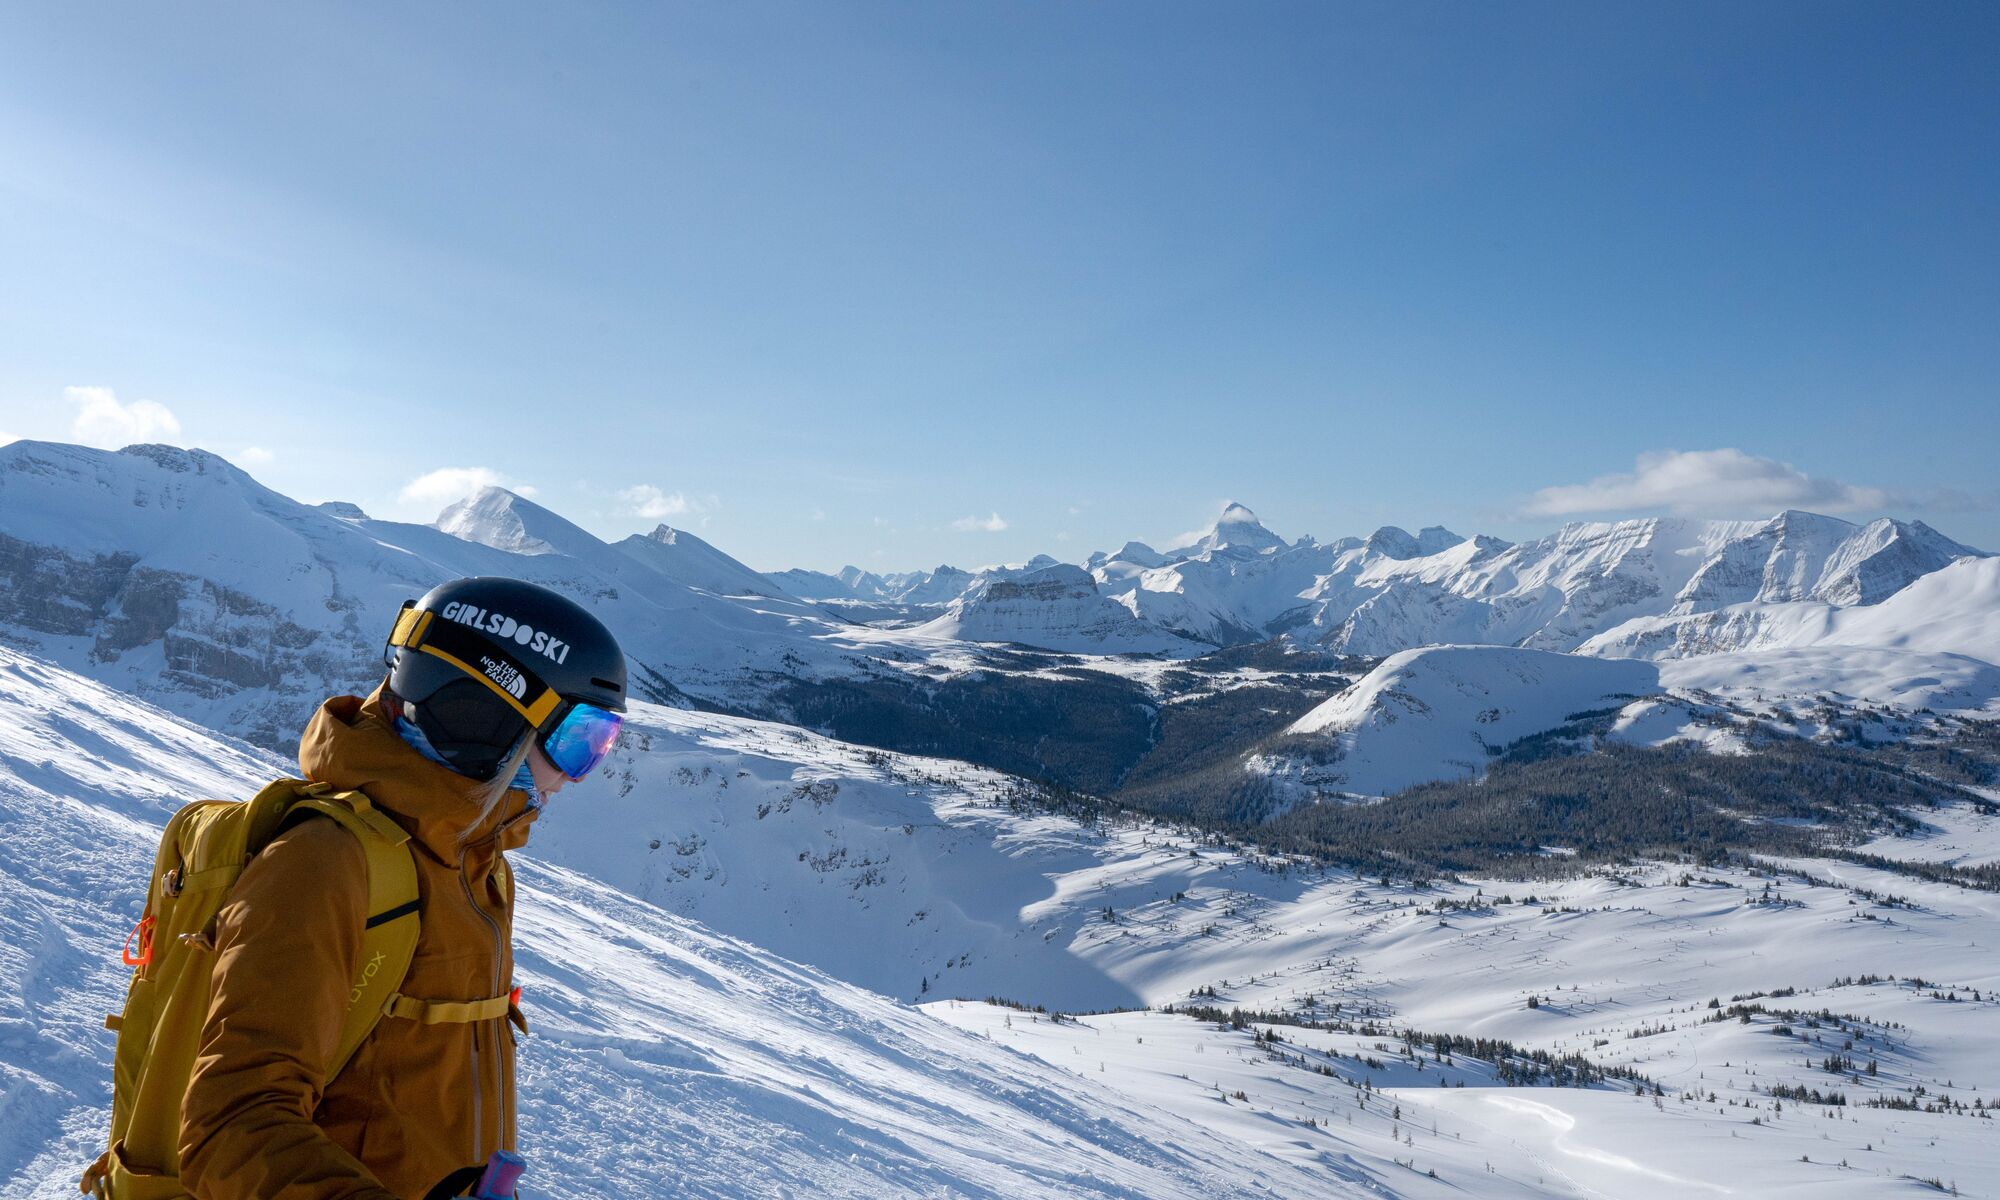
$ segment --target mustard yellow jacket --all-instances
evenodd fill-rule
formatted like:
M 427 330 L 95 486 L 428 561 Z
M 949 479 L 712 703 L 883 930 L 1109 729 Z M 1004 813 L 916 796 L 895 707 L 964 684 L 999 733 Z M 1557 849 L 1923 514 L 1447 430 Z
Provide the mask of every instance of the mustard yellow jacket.
M 443 1176 L 515 1144 L 515 1030 L 508 1017 L 439 1025 L 385 1016 L 338 1077 L 324 1081 L 353 983 L 366 968 L 359 954 L 367 906 L 366 860 L 355 837 L 329 820 L 310 818 L 284 832 L 246 868 L 218 919 L 210 1006 L 183 1110 L 180 1139 L 182 1183 L 200 1200 L 420 1200 Z M 487 1001 L 512 989 L 512 889 L 502 852 L 524 844 L 534 815 L 525 792 L 509 789 L 490 813 L 483 810 L 492 785 L 477 783 L 425 759 L 397 736 L 380 690 L 371 696 L 330 698 L 301 738 L 300 765 L 308 779 L 362 792 L 411 834 L 421 899 L 420 938 L 401 993 L 424 1001 Z

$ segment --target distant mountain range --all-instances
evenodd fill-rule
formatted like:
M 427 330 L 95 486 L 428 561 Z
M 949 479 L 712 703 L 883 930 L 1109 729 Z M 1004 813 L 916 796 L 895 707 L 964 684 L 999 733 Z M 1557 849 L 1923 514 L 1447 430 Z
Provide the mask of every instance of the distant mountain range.
M 1188 652 L 1282 635 L 1340 653 L 1378 656 L 1430 644 L 1483 644 L 1656 657 L 1712 652 L 1767 642 L 1806 605 L 1814 612 L 1873 605 L 1960 561 L 1990 557 L 1917 522 L 1882 519 L 1863 525 L 1791 510 L 1760 522 L 1656 518 L 1568 525 L 1550 536 L 1519 544 L 1431 527 L 1414 534 L 1390 525 L 1362 538 L 1286 540 L 1263 526 L 1246 506 L 1230 503 L 1206 535 L 1164 552 L 1135 541 L 1070 567 L 1044 554 L 1023 565 L 968 572 L 951 566 L 884 577 L 849 567 L 835 576 L 796 570 L 765 577 L 790 593 L 836 606 L 858 603 L 860 618 L 913 624 L 924 633 L 970 640 L 1011 642 L 1057 650 Z
M 633 663 L 635 694 L 657 702 L 780 721 L 899 751 L 946 755 L 1089 791 L 1113 793 L 1132 776 L 1162 778 L 1192 766 L 1181 755 L 1208 744 L 1245 752 L 1391 654 L 1445 644 L 1670 661 L 1749 651 L 1792 655 L 1758 676 L 1805 694 L 1836 678 L 1886 702 L 1984 710 L 2000 648 L 2000 561 L 1913 521 L 1860 524 L 1794 511 L 1753 523 L 1660 519 L 1572 525 L 1528 543 L 1386 527 L 1363 538 L 1285 540 L 1233 503 L 1204 535 L 1162 551 L 1137 542 L 1069 564 L 1044 555 L 1018 566 L 881 575 L 760 574 L 698 536 L 667 526 L 609 543 L 518 494 L 489 487 L 448 508 L 430 525 L 375 520 L 352 503 L 301 504 L 267 488 L 215 454 L 151 444 L 114 451 L 19 441 L 0 449 L 0 641 L 269 748 L 285 748 L 323 695 L 373 686 L 386 627 L 401 602 L 457 575 L 504 574 L 543 583 L 591 605 L 619 635 Z M 1747 669 L 1704 668 L 1694 686 L 1749 687 Z M 1453 662 L 1482 680 L 1499 668 Z
M 292 745 L 313 707 L 327 694 L 367 690 L 378 680 L 385 633 L 399 605 L 445 580 L 466 575 L 507 575 L 553 587 L 592 608 L 618 634 L 632 663 L 634 694 L 658 702 L 784 721 L 891 748 L 971 758 L 1007 770 L 1100 787 L 1144 744 L 1148 722 L 1139 685 L 1107 676 L 1039 676 L 1046 662 L 1009 648 L 872 628 L 796 596 L 700 538 L 669 526 L 609 543 L 515 493 L 491 487 L 447 508 L 431 526 L 376 520 L 352 503 L 305 504 L 278 494 L 214 453 L 148 444 L 111 452 L 65 444 L 19 441 L 0 448 L 0 641 L 212 727 L 278 750 Z M 1106 740 L 1123 747 L 1107 764 L 1071 777 L 1072 764 L 1096 761 Z

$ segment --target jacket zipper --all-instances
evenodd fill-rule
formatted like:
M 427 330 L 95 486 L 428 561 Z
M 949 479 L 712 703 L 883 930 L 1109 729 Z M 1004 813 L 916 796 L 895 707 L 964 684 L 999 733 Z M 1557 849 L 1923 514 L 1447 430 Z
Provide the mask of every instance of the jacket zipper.
M 474 1022 L 471 1029 L 471 1061 L 473 1084 L 472 1112 L 473 1118 L 473 1163 L 484 1163 L 481 1093 L 485 1083 L 480 1066 L 479 1040 L 481 1028 L 489 1022 Z M 502 936 L 498 922 L 479 905 L 467 872 L 464 852 L 462 848 L 459 863 L 459 874 L 463 891 L 473 909 L 488 926 L 492 934 L 494 948 L 492 986 L 497 990 L 500 985 L 502 950 Z
M 501 926 L 479 903 L 470 880 L 466 859 L 468 845 L 462 842 L 459 847 L 458 872 L 463 892 L 472 908 L 489 927 L 494 942 L 492 986 L 496 993 L 501 986 L 501 972 L 504 950 Z M 471 1062 L 473 1085 L 472 1113 L 473 1119 L 473 1163 L 484 1164 L 481 1093 L 484 1083 L 480 1065 L 479 1041 L 481 1027 L 490 1022 L 474 1022 L 471 1028 Z M 534 811 L 530 808 L 500 823 L 478 844 L 495 843 L 496 859 L 502 852 L 496 843 L 510 827 Z M 498 1137 L 504 1139 L 505 1097 L 500 1095 L 503 1087 L 495 1086 L 503 1118 Z M 493 1057 L 497 1084 L 505 1085 L 499 1077 L 500 1059 L 497 1043 Z

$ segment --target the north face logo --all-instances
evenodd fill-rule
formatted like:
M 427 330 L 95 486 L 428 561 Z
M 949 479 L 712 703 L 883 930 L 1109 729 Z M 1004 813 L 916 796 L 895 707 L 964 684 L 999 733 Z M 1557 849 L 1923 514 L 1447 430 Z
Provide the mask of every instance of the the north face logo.
M 481 664 L 487 676 L 516 699 L 524 699 L 527 688 L 525 679 L 519 669 L 509 663 L 481 655 Z

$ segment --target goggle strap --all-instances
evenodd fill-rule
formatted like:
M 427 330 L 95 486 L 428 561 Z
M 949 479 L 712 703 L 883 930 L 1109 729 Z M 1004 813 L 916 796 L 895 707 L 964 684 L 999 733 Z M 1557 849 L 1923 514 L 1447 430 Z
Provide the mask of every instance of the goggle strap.
M 412 604 L 401 611 L 389 639 L 389 645 L 393 647 L 417 646 L 422 640 L 434 615 L 433 610 L 420 610 Z
M 399 617 L 390 639 L 390 645 L 426 653 L 445 661 L 485 685 L 525 719 L 533 729 L 539 730 L 562 703 L 562 697 L 533 671 L 481 635 L 453 622 L 435 622 L 433 610 L 406 609 Z M 498 659 L 517 674 L 522 691 L 519 697 L 484 671 L 466 660 L 482 656 Z

